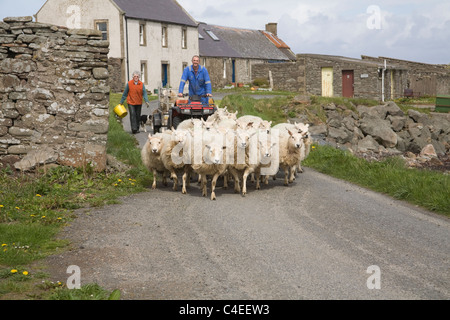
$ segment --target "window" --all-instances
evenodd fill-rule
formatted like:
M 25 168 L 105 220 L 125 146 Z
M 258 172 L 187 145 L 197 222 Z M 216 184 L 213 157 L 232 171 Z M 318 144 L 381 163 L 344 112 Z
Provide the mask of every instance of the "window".
M 162 47 L 168 47 L 168 27 L 163 25 L 162 28 Z
M 186 28 L 182 28 L 182 49 L 187 49 L 187 30 Z
M 140 23 L 139 28 L 139 44 L 142 46 L 146 46 L 146 27 L 145 23 Z
M 187 66 L 188 68 L 188 63 L 187 62 L 183 62 L 182 65 L 182 73 Z
M 140 68 L 141 76 L 141 80 L 145 85 L 147 82 L 147 61 L 141 61 Z
M 95 22 L 94 20 L 95 28 L 95 29 L 101 31 L 102 35 L 102 40 L 107 40 L 109 39 L 108 34 L 108 21 L 106 20 L 96 20 Z
M 205 30 L 206 33 L 215 41 L 219 41 L 219 38 L 210 30 Z
M 204 37 L 199 33 L 198 35 L 200 40 L 204 40 Z

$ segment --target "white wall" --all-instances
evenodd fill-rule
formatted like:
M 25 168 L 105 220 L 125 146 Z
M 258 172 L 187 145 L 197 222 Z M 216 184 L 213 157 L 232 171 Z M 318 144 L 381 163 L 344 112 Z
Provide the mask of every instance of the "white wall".
M 139 45 L 139 30 L 140 20 L 128 20 L 128 31 L 129 75 L 131 80 L 131 73 L 136 70 L 140 70 L 141 61 L 147 61 L 147 68 L 148 80 L 146 84 L 147 89 L 153 92 L 154 89 L 158 88 L 161 83 L 162 77 L 162 63 L 169 63 L 169 86 L 177 90 L 181 79 L 183 62 L 191 65 L 192 56 L 197 55 L 199 51 L 198 44 L 198 28 L 187 27 L 187 49 L 182 49 L 182 30 L 183 26 L 180 25 L 168 24 L 168 47 L 162 47 L 162 24 L 158 22 L 146 21 L 146 46 Z
M 120 12 L 117 7 L 108 0 L 48 0 L 39 11 L 36 16 L 36 21 L 39 22 L 52 24 L 69 28 L 96 29 L 94 20 L 108 20 L 110 48 L 109 57 L 119 58 L 123 57 L 121 49 L 120 28 Z

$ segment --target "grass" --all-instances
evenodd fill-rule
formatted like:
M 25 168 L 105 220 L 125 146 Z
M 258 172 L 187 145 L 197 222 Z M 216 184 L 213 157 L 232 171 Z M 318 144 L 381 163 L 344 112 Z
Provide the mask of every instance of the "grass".
M 388 158 L 379 162 L 369 162 L 364 159 L 358 158 L 347 151 L 338 150 L 329 146 L 315 146 L 309 156 L 302 164 L 325 174 L 354 183 L 361 186 L 390 196 L 396 199 L 403 200 L 443 215 L 450 216 L 450 198 L 447 191 L 450 190 L 450 176 L 442 173 L 428 170 L 422 170 L 407 168 L 404 161 L 398 157 Z
M 287 117 L 283 110 L 288 106 L 291 99 L 290 96 L 279 96 L 269 99 L 256 99 L 240 94 L 235 95 L 229 95 L 224 97 L 220 102 L 219 107 L 223 108 L 227 106 L 228 111 L 234 112 L 238 110 L 238 117 L 245 115 L 252 115 L 259 116 L 265 120 L 272 121 L 272 125 L 274 125 L 286 121 Z

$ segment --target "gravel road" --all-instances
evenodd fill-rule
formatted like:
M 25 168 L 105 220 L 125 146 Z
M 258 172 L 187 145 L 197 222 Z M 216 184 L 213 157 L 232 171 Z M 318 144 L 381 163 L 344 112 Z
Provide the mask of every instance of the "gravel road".
M 150 299 L 154 300 L 191 299 L 390 299 L 450 299 L 449 259 L 450 255 L 450 224 L 448 219 L 439 217 L 403 203 L 307 169 L 291 186 L 285 187 L 280 178 L 257 191 L 251 187 L 246 198 L 218 187 L 216 202 L 203 197 L 197 185 L 193 184 L 186 195 L 172 191 L 170 186 L 123 198 L 121 204 L 93 210 L 79 210 L 77 219 L 60 235 L 73 241 L 73 250 L 49 258 L 47 262 L 53 279 L 65 282 L 69 276 L 66 272 L 68 265 L 80 266 L 82 284 L 95 282 L 108 289 L 121 289 L 123 299 Z M 373 284 L 380 283 L 380 289 L 368 289 L 367 281 Z M 368 268 L 375 265 L 379 268 L 379 273 L 367 272 Z M 368 278 L 379 274 L 376 280 Z

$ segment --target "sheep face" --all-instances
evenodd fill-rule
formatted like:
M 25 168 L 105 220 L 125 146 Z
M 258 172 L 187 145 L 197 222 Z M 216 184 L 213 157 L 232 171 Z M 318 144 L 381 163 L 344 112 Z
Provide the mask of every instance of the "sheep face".
M 256 131 L 252 132 L 245 130 L 241 129 L 237 129 L 239 130 L 236 130 L 236 144 L 238 148 L 244 149 L 248 147 L 249 146 L 249 142 L 251 137 L 256 134 Z
M 303 142 L 304 134 L 290 131 L 289 129 L 288 131 L 290 136 L 289 137 L 289 146 L 293 147 L 294 148 L 299 149 L 303 146 Z
M 305 134 L 304 138 L 307 138 L 308 136 L 308 134 L 309 124 L 299 123 L 296 122 L 294 125 L 298 133 L 302 133 Z
M 223 163 L 224 155 L 224 151 L 225 147 L 217 144 L 211 144 L 209 145 L 205 145 L 204 155 L 204 159 L 206 164 L 221 164 Z
M 271 129 L 272 121 L 270 121 L 270 122 L 265 120 L 259 123 L 259 127 L 258 128 L 267 132 L 267 134 L 269 134 Z
M 200 119 L 202 120 L 202 128 L 206 130 L 206 131 L 210 131 L 214 126 L 215 122 L 215 119 L 208 118 L 206 122 L 204 119 Z
M 272 143 L 269 141 L 264 141 L 266 142 L 259 141 L 259 145 L 260 155 L 262 160 L 265 159 L 265 160 L 270 159 L 271 159 L 273 153 L 273 149 L 276 144 L 277 143 Z M 263 161 L 261 162 L 265 163 L 268 161 Z
M 157 154 L 161 152 L 162 146 L 162 142 L 161 138 L 153 137 L 151 138 L 149 138 L 149 147 L 151 151 L 153 154 Z

